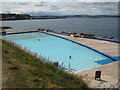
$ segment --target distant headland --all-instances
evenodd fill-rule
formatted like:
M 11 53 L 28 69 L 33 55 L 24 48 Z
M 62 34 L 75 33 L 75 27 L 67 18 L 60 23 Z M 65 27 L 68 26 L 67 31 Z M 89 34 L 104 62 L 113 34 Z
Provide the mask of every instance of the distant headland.
M 37 16 L 32 16 L 28 14 L 6 14 L 2 13 L 1 15 L 0 13 L 0 21 L 11 20 L 25 20 L 38 19 L 57 19 L 66 18 L 79 17 L 88 17 L 95 18 L 108 17 L 120 17 L 120 15 L 59 15 L 61 16 L 55 15 L 57 16 L 53 15 L 55 16 L 51 15 Z

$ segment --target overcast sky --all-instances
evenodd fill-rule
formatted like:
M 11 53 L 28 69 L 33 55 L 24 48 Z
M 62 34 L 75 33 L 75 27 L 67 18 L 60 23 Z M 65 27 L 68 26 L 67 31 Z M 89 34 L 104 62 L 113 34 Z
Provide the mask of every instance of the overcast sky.
M 7 0 L 4 0 L 1 5 L 2 9 L 0 11 L 2 13 L 18 13 L 22 14 L 39 15 L 84 15 L 82 14 L 89 15 L 118 15 L 118 0 L 114 0 L 115 1 L 117 2 L 113 2 L 112 2 L 113 0 L 97 0 L 96 2 L 91 2 L 94 0 L 81 0 L 82 1 L 89 1 L 87 2 L 80 2 L 80 0 L 76 0 L 74 0 L 74 2 L 71 0 L 69 2 L 65 2 L 62 0 L 55 0 L 49 1 L 51 0 L 44 0 L 44 3 L 43 1 L 42 3 L 43 0 L 39 0 L 39 3 L 38 0 L 35 1 L 37 2 L 32 2 L 33 1 L 31 0 L 31 2 L 13 2 L 11 1 L 15 1 L 13 0 L 10 1 L 12 2 L 7 2 Z M 100 1 L 105 1 L 103 2 L 98 2 Z M 28 0 L 23 0 L 26 1 Z M 108 1 L 112 1 L 111 2 L 110 2 Z
M 12 2 L 119 2 L 119 0 L 0 0 L 3 2 L 9 2 L 7 1 Z

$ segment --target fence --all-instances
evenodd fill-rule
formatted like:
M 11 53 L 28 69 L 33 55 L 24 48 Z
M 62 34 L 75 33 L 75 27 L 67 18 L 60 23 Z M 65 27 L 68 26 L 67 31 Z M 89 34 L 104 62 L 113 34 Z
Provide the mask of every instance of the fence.
M 16 46 L 25 51 L 33 55 L 37 56 L 38 59 L 39 57 L 42 61 L 46 62 L 55 64 L 53 63 L 58 62 L 59 63 L 58 61 L 59 60 L 56 60 L 52 58 L 48 57 L 44 55 L 35 53 L 31 51 L 26 47 L 20 47 L 22 46 L 18 44 L 7 39 L 3 39 L 6 41 L 10 43 L 15 46 Z M 72 69 L 70 64 L 69 62 L 68 67 L 69 68 L 65 68 L 68 66 L 65 66 L 64 64 L 63 62 L 60 66 L 60 64 L 58 66 L 59 69 L 70 70 L 77 71 L 73 69 Z M 53 61 L 54 61 L 55 62 L 53 62 Z

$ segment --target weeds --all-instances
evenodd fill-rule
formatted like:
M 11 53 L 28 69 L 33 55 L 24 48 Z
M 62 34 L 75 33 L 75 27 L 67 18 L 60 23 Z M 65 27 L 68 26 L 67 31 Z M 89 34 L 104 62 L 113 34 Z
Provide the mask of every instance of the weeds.
M 24 87 L 41 88 L 45 88 L 49 87 L 52 88 L 52 87 L 56 88 L 60 87 L 67 88 L 79 88 L 88 89 L 87 85 L 82 81 L 82 79 L 70 74 L 69 74 L 63 70 L 59 70 L 55 65 L 50 63 L 46 63 L 41 60 L 35 56 L 27 52 L 26 52 L 18 47 L 11 44 L 5 41 L 2 41 L 2 48 L 3 56 L 2 54 L 3 62 L 3 67 L 4 69 L 3 74 L 4 78 L 3 76 L 4 79 L 6 75 L 8 78 L 3 85 L 3 87 L 11 88 L 12 87 L 22 88 Z

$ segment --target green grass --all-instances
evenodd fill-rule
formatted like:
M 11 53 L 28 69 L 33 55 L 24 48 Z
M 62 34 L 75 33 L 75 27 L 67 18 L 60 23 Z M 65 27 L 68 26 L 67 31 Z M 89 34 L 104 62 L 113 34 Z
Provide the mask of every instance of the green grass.
M 27 52 L 26 52 L 18 47 L 11 44 L 3 40 L 2 43 L 2 50 L 3 74 L 3 87 L 6 88 L 28 88 L 26 87 L 33 88 L 80 88 L 88 90 L 88 88 L 86 84 L 85 84 L 81 78 L 78 78 L 78 77 L 68 73 L 63 70 L 59 70 L 56 66 L 50 63 L 46 63 L 40 60 L 40 59 L 33 55 Z

